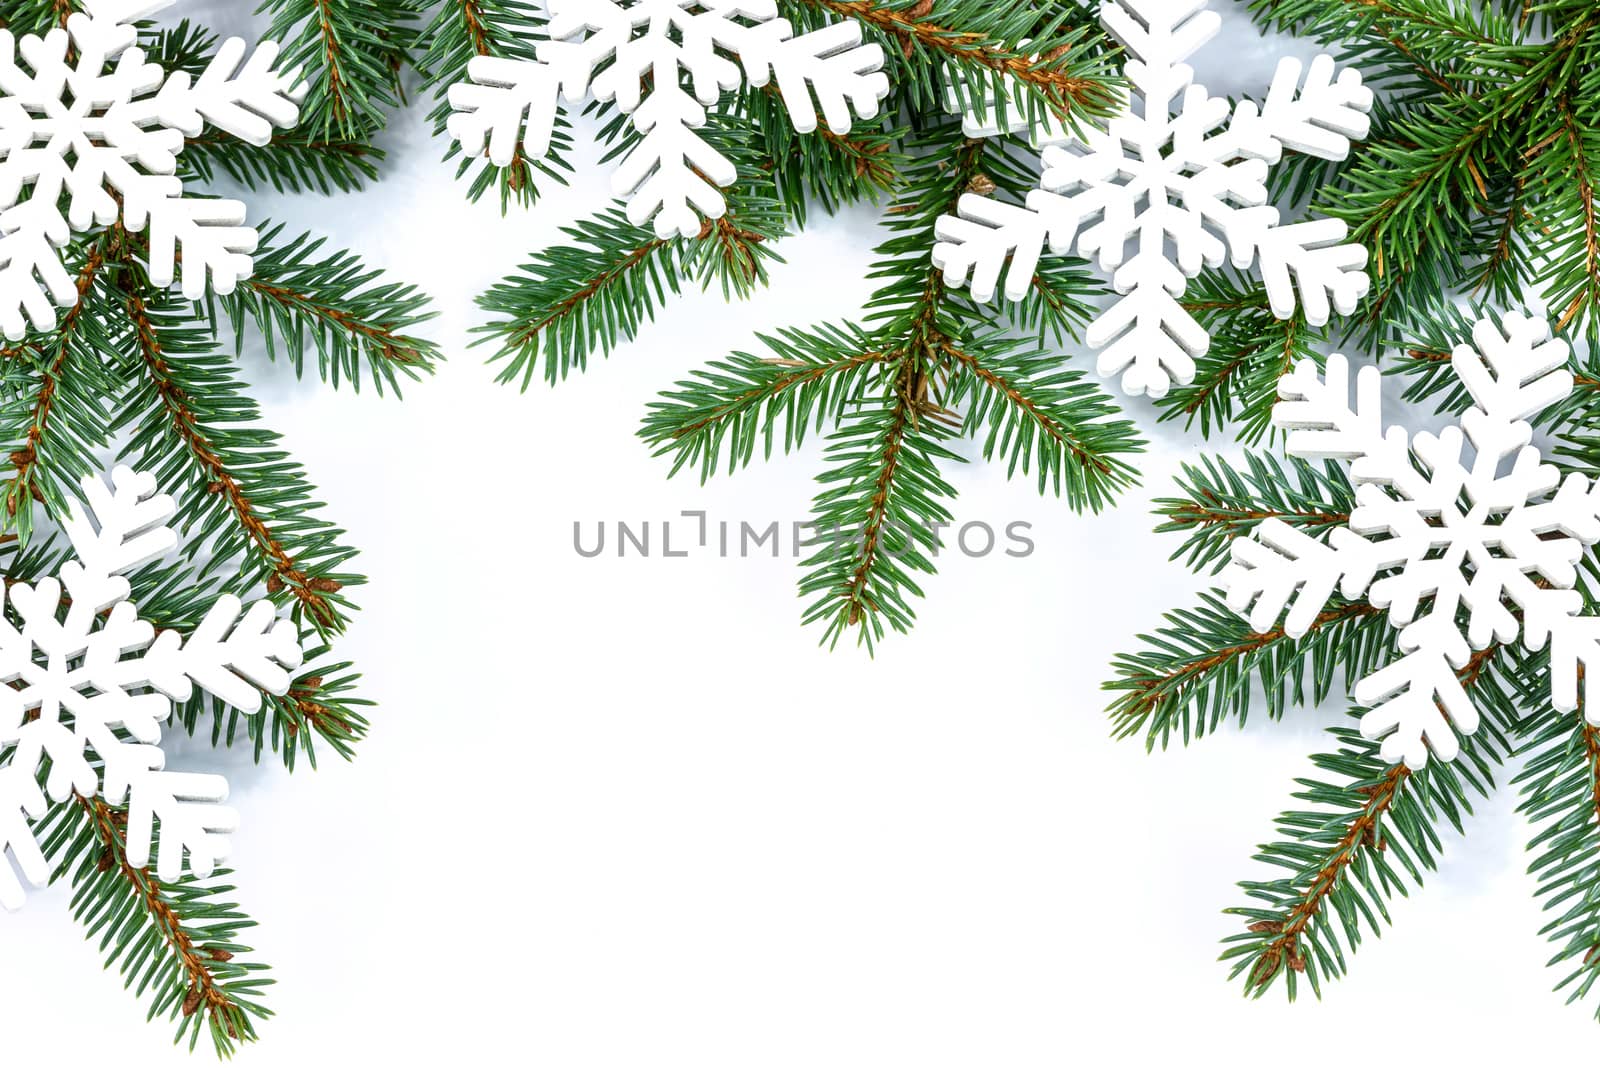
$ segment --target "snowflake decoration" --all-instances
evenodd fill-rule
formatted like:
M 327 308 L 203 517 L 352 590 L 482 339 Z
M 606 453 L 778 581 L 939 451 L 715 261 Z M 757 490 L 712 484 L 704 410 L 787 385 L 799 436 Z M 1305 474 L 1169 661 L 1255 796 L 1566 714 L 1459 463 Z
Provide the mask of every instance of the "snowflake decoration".
M 109 804 L 128 806 L 126 860 L 135 867 L 148 866 L 153 839 L 158 839 L 157 874 L 163 882 L 179 879 L 187 853 L 189 870 L 203 879 L 226 854 L 227 834 L 237 823 L 233 811 L 223 807 L 228 785 L 221 776 L 165 771 L 160 730 L 176 703 L 190 699 L 194 685 L 247 715 L 259 711 L 262 691 L 284 694 L 303 655 L 292 624 L 277 618 L 270 600 L 245 606 L 232 594 L 219 597 L 186 640 L 174 631 L 160 631 L 140 618 L 124 574 L 174 548 L 177 536 L 165 524 L 177 507 L 170 496 L 156 494 L 155 477 L 118 467 L 109 486 L 93 475 L 82 482 L 90 511 L 73 503 L 64 528 L 75 554 L 55 578 L 11 585 L 4 595 L 15 619 L 0 616 L 0 746 L 0 906 L 15 910 L 24 902 L 24 889 L 3 857 L 8 849 L 27 881 L 43 887 L 51 870 L 29 821 L 44 817 L 47 804 L 100 794 Z
M 204 296 L 208 276 L 215 291 L 225 294 L 250 273 L 259 235 L 244 225 L 246 207 L 238 201 L 185 196 L 176 156 L 209 123 L 251 144 L 267 145 L 274 129 L 294 126 L 305 90 L 295 72 L 274 71 L 279 47 L 265 42 L 247 59 L 242 39 L 226 40 L 199 79 L 150 63 L 137 45 L 134 22 L 170 5 L 173 0 L 81 0 L 85 9 L 43 37 L 0 31 L 0 327 L 11 341 L 21 339 L 28 324 L 43 331 L 56 325 L 53 304 L 67 307 L 77 300 L 76 282 L 59 255 L 74 233 L 122 221 L 131 232 L 149 229 L 149 274 L 153 285 L 172 286 L 182 248 L 182 292 L 192 300 Z
M 746 84 L 757 89 L 774 81 L 796 130 L 815 131 L 819 117 L 835 133 L 849 133 L 853 115 L 871 119 L 889 90 L 881 47 L 861 44 L 860 25 L 850 19 L 796 36 L 789 22 L 779 17 L 776 0 L 549 0 L 550 21 L 531 61 L 481 56 L 468 63 L 469 80 L 451 87 L 449 131 L 469 154 L 487 153 L 494 166 L 508 167 L 519 152 L 536 159 L 547 156 L 561 99 L 575 105 L 590 94 L 630 115 L 641 140 L 624 156 L 613 176 L 614 193 L 626 199 L 628 219 L 641 227 L 652 220 L 658 237 L 695 236 L 705 218 L 721 218 L 727 207 L 719 188 L 735 183 L 736 166 L 695 132 L 723 92 Z
M 1292 57 L 1280 62 L 1263 106 L 1245 100 L 1236 106 L 1193 83 L 1193 70 L 1184 62 L 1218 32 L 1222 19 L 1195 0 L 1104 0 L 1100 20 L 1130 54 L 1124 71 L 1140 99 L 1102 129 L 1087 127 L 1077 134 L 1052 121 L 1030 130 L 1035 143 L 1044 144 L 1041 184 L 1020 206 L 969 193 L 938 224 L 934 259 L 952 285 L 970 285 L 974 299 L 989 301 L 1004 274 L 1005 294 L 1011 301 L 1026 297 L 1043 251 L 1096 257 L 1122 296 L 1090 324 L 1085 340 L 1100 352 L 1098 370 L 1104 376 L 1120 374 L 1125 392 L 1162 397 L 1174 381 L 1187 385 L 1210 342 L 1207 333 L 1179 301 L 1191 277 L 1230 258 L 1242 270 L 1258 261 L 1273 314 L 1284 319 L 1295 313 L 1297 288 L 1308 322 L 1322 326 L 1333 309 L 1349 315 L 1369 289 L 1366 249 L 1344 242 L 1349 229 L 1339 220 L 1321 219 L 1285 225 L 1267 199 L 1266 176 L 1285 148 L 1332 160 L 1345 158 L 1353 141 L 1366 137 L 1373 97 L 1353 68 L 1336 72 L 1333 58 L 1319 54 L 1306 69 Z M 990 108 L 986 117 L 968 116 L 965 129 L 973 137 L 1001 133 Z M 1007 118 L 1024 113 L 1014 99 Z M 1008 132 L 1027 130 L 1024 124 L 1008 124 Z
M 1295 457 L 1346 459 L 1358 491 L 1348 523 L 1322 542 L 1278 519 L 1264 520 L 1251 539 L 1237 539 L 1222 578 L 1231 604 L 1257 632 L 1267 631 L 1287 609 L 1284 632 L 1303 636 L 1336 589 L 1386 611 L 1404 655 L 1357 682 L 1353 697 L 1366 708 L 1361 731 L 1371 739 L 1383 738 L 1382 757 L 1421 768 L 1430 753 L 1449 761 L 1458 753 L 1457 737 L 1474 733 L 1480 719 L 1457 674 L 1475 650 L 1521 638 L 1530 651 L 1550 643 L 1552 704 L 1572 712 L 1578 705 L 1578 680 L 1585 677 L 1585 718 L 1600 727 L 1600 617 L 1583 615 L 1575 567 L 1586 547 L 1600 540 L 1600 485 L 1542 462 L 1526 418 L 1566 398 L 1573 384 L 1566 343 L 1552 338 L 1546 320 L 1509 313 L 1501 325 L 1484 318 L 1473 329 L 1474 344 L 1457 346 L 1450 364 L 1474 401 L 1455 427 L 1413 436 L 1381 422 L 1380 374 L 1374 366 L 1361 369 L 1352 406 L 1345 358 L 1330 357 L 1324 378 L 1310 361 L 1299 362 L 1280 382 L 1273 423 L 1289 430 L 1287 449 Z M 1462 458 L 1467 442 L 1473 447 L 1470 463 Z

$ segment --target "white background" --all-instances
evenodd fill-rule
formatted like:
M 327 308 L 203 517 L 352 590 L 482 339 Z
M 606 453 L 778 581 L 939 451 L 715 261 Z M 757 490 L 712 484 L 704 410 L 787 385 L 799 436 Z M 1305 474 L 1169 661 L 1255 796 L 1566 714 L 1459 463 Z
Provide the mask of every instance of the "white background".
M 857 210 L 785 243 L 771 288 L 743 306 L 700 293 L 672 302 L 640 339 L 556 390 L 501 388 L 468 343 L 476 295 L 605 199 L 603 177 L 550 193 L 530 217 L 467 204 L 417 103 L 390 133 L 388 178 L 369 193 L 332 200 L 253 195 L 252 215 L 316 230 L 437 295 L 446 366 L 399 402 L 299 382 L 253 353 L 245 362 L 274 426 L 310 470 L 373 580 L 342 652 L 359 662 L 378 709 L 358 762 L 295 774 L 188 746 L 173 765 L 228 769 L 245 826 L 234 842 L 241 902 L 261 924 L 252 941 L 274 971 L 273 1019 L 244 1063 L 303 1066 L 358 1055 L 412 1062 L 445 1056 L 555 1066 L 934 1066 L 1194 1062 L 1326 1064 L 1593 1054 L 1592 1006 L 1563 1008 L 1524 871 L 1526 834 L 1507 794 L 1484 803 L 1425 890 L 1395 904 L 1393 931 L 1366 943 L 1320 1002 L 1246 1001 L 1215 959 L 1252 857 L 1338 708 L 1252 724 L 1161 755 L 1111 740 L 1101 685 L 1112 657 L 1198 589 L 1148 514 L 1197 442 L 1128 405 L 1153 438 L 1142 489 L 1102 517 L 1080 517 L 982 462 L 954 471 L 960 521 L 1033 523 L 1033 557 L 946 558 L 911 637 L 886 641 L 875 660 L 851 647 L 828 653 L 800 626 L 793 559 L 578 557 L 572 523 L 664 521 L 692 508 L 733 524 L 804 519 L 820 460 L 815 448 L 704 486 L 666 473 L 634 435 L 646 401 L 694 367 L 754 342 L 754 331 L 852 317 L 865 297 L 875 212 Z M 68 917 L 68 894 L 58 888 L 0 921 L 0 1031 L 5 1063 L 29 1064 L 57 1049 L 125 1066 L 179 1059 Z M 1232 0 L 1221 0 L 1229 26 L 1195 65 L 1217 91 L 1260 93 L 1285 42 L 1261 39 Z M 188 7 L 217 28 L 249 28 L 233 3 Z

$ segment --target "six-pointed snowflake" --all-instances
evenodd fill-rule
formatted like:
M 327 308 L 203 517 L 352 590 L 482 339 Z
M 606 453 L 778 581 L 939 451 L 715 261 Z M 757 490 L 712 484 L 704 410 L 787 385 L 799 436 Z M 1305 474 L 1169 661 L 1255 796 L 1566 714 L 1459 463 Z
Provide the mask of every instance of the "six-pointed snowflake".
M 1222 21 L 1199 0 L 1104 0 L 1100 19 L 1129 55 L 1124 72 L 1141 99 L 1103 129 L 1086 127 L 1079 136 L 1052 122 L 1032 130 L 1034 142 L 1065 141 L 1044 148 L 1041 184 L 1021 206 L 970 193 L 939 224 L 934 259 L 953 285 L 970 284 L 975 299 L 989 301 L 1004 274 L 1006 297 L 1020 301 L 1028 292 L 1043 250 L 1097 257 L 1122 296 L 1090 325 L 1086 341 L 1100 351 L 1099 372 L 1120 375 L 1126 393 L 1163 396 L 1173 382 L 1190 383 L 1210 338 L 1179 301 L 1189 278 L 1230 256 L 1240 269 L 1258 261 L 1272 311 L 1281 319 L 1294 314 L 1297 286 L 1309 322 L 1325 324 L 1332 308 L 1349 315 L 1369 288 L 1364 248 L 1344 242 L 1347 226 L 1328 218 L 1280 226 L 1278 210 L 1265 202 L 1267 169 L 1287 148 L 1329 159 L 1342 159 L 1368 131 L 1372 95 L 1352 68 L 1336 73 L 1333 58 L 1321 54 L 1306 69 L 1294 58 L 1281 61 L 1263 106 L 1246 101 L 1233 106 L 1193 82 L 1193 70 L 1184 61 L 1217 33 Z M 968 134 L 980 137 L 998 132 L 992 116 L 968 118 Z M 1009 116 L 1023 113 L 1014 100 Z
M 219 776 L 165 771 L 160 727 L 195 686 L 247 714 L 259 711 L 262 691 L 284 694 L 303 656 L 293 625 L 277 618 L 271 601 L 258 601 L 247 609 L 232 595 L 221 595 L 187 639 L 170 630 L 158 634 L 129 600 L 128 571 L 171 550 L 177 537 L 165 523 L 175 510 L 173 498 L 155 494 L 155 478 L 118 467 L 108 488 L 97 476 L 83 480 L 88 512 L 74 503 L 64 528 L 76 556 L 55 576 L 32 585 L 17 582 L 4 593 L 10 612 L 0 619 L 0 905 L 14 910 L 23 904 L 24 891 L 5 855 L 8 850 L 25 878 L 37 887 L 48 881 L 49 865 L 29 822 L 44 817 L 47 804 L 100 794 L 108 803 L 128 806 L 126 860 L 136 868 L 149 864 L 153 839 L 158 840 L 157 873 L 164 882 L 178 879 L 185 865 L 204 878 L 224 856 L 235 816 L 221 805 L 228 783 Z
M 849 19 L 795 37 L 789 21 L 778 17 L 776 0 L 549 0 L 548 40 L 538 42 L 535 62 L 479 56 L 468 64 L 469 81 L 451 87 L 449 133 L 473 156 L 487 151 L 493 165 L 508 166 L 519 151 L 536 160 L 548 153 L 561 97 L 575 105 L 590 93 L 629 114 L 641 140 L 624 157 L 613 177 L 614 193 L 627 199 L 627 218 L 641 226 L 653 219 L 659 237 L 696 235 L 705 218 L 719 218 L 727 208 L 720 190 L 736 181 L 736 166 L 695 132 L 724 92 L 746 83 L 758 89 L 774 81 L 796 130 L 815 131 L 818 108 L 831 131 L 848 134 L 854 115 L 871 119 L 889 90 L 880 46 L 862 45 L 859 24 Z
M 207 122 L 251 144 L 267 145 L 274 129 L 294 126 L 303 92 L 297 73 L 274 71 L 279 48 L 266 42 L 247 60 L 245 42 L 229 38 L 198 79 L 151 64 L 136 43 L 135 21 L 170 5 L 173 0 L 83 0 L 84 10 L 42 38 L 0 31 L 0 327 L 9 339 L 21 339 L 29 322 L 39 330 L 56 324 L 52 303 L 69 307 L 77 298 L 76 285 L 58 253 L 74 233 L 122 220 L 130 231 L 149 229 L 149 274 L 154 285 L 172 285 L 181 247 L 183 292 L 193 300 L 204 295 L 208 276 L 215 291 L 225 294 L 251 272 L 257 233 L 244 225 L 246 207 L 238 201 L 187 197 L 175 168 L 187 139 L 199 136 Z
M 1238 538 L 1222 578 L 1231 604 L 1260 633 L 1274 626 L 1287 608 L 1284 631 L 1295 638 L 1305 633 L 1337 587 L 1346 598 L 1364 597 L 1398 629 L 1402 657 L 1355 683 L 1354 698 L 1369 709 L 1360 722 L 1365 736 L 1383 739 L 1383 758 L 1420 768 L 1430 753 L 1449 761 L 1459 752 L 1456 734 L 1473 734 L 1479 717 L 1458 676 L 1475 650 L 1521 638 L 1531 651 L 1550 643 L 1552 704 L 1565 712 L 1577 708 L 1579 677 L 1586 678 L 1584 707 L 1588 721 L 1600 726 L 1600 618 L 1583 614 L 1575 566 L 1586 547 L 1600 540 L 1600 485 L 1542 462 L 1526 418 L 1564 399 L 1573 386 L 1566 343 L 1552 338 L 1546 320 L 1509 313 L 1500 324 L 1485 318 L 1473 328 L 1474 345 L 1458 345 L 1450 363 L 1474 402 L 1455 427 L 1409 438 L 1402 428 L 1381 425 L 1379 372 L 1371 366 L 1359 372 L 1352 406 L 1345 358 L 1330 357 L 1324 378 L 1308 360 L 1281 379 L 1273 422 L 1289 430 L 1287 449 L 1295 457 L 1346 459 L 1358 492 L 1347 527 L 1336 528 L 1325 543 L 1275 518 L 1260 523 L 1254 539 Z

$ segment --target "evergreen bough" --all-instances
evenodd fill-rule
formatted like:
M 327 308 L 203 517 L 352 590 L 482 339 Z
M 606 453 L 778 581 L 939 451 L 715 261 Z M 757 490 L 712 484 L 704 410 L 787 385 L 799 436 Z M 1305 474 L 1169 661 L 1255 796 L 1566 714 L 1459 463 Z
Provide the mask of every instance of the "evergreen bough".
M 264 224 L 254 273 L 231 294 L 193 303 L 151 284 L 143 268 L 146 238 L 117 224 L 76 235 L 63 254 L 77 276 L 77 300 L 62 312 L 58 327 L 0 348 L 0 454 L 11 469 L 0 491 L 0 568 L 8 583 L 52 575 L 65 555 L 62 539 L 49 536 L 81 478 L 121 459 L 153 474 L 179 504 L 173 525 L 185 531 L 183 556 L 129 576 L 143 616 L 162 628 L 187 633 L 218 594 L 266 595 L 287 608 L 306 639 L 308 661 L 285 696 L 264 694 L 264 713 L 248 718 L 197 693 L 173 721 L 216 745 L 247 745 L 259 760 L 270 751 L 291 770 L 326 753 L 349 759 L 370 725 L 353 666 L 336 660 L 332 647 L 354 610 L 349 591 L 363 583 L 342 530 L 324 516 L 315 487 L 262 419 L 237 372 L 236 352 L 247 336 L 260 337 L 299 374 L 310 364 L 328 384 L 395 390 L 434 369 L 438 348 L 413 333 L 430 317 L 427 298 L 413 287 L 388 281 L 353 253 L 331 249 L 320 239 Z M 227 872 L 165 884 L 126 860 L 126 812 L 97 797 L 53 807 L 39 835 L 73 890 L 73 910 L 110 965 L 191 1048 L 205 1035 L 221 1057 L 256 1039 L 270 977 L 242 941 L 253 924 L 234 902 Z M 350 193 L 377 177 L 382 155 L 371 143 L 400 99 L 400 75 L 417 56 L 420 3 L 269 0 L 261 9 L 310 86 L 300 125 L 260 148 L 210 130 L 179 155 L 180 174 L 195 189 L 221 173 L 250 188 Z M 199 72 L 218 42 L 214 34 L 187 23 L 141 27 L 141 47 L 168 69 Z M 0 1 L 0 24 L 18 34 L 47 32 L 76 10 L 71 0 Z
M 1337 164 L 1293 154 L 1271 173 L 1276 194 L 1308 203 L 1313 212 L 1345 220 L 1369 254 L 1374 289 L 1345 329 L 1363 349 L 1399 342 L 1443 294 L 1501 306 L 1520 303 L 1529 292 L 1540 292 L 1560 334 L 1600 340 L 1600 5 L 1582 0 L 1249 0 L 1250 13 L 1263 28 L 1313 38 L 1351 65 L 1380 93 L 1370 136 Z M 1193 384 L 1172 391 L 1162 404 L 1166 415 L 1197 424 L 1203 434 L 1231 424 L 1248 444 L 1261 439 L 1281 369 L 1326 338 L 1298 316 L 1280 324 L 1262 316 L 1260 299 L 1246 287 L 1205 294 L 1192 289 L 1185 299 L 1215 341 Z
M 884 238 L 867 281 L 874 287 L 860 322 L 778 327 L 762 337 L 763 350 L 715 361 L 653 402 L 640 432 L 672 465 L 701 475 L 743 467 L 757 455 L 799 447 L 810 431 L 824 437 L 825 469 L 811 519 L 817 535 L 801 584 L 806 621 L 820 623 L 827 644 L 852 631 L 867 645 L 912 625 L 919 575 L 930 573 L 953 491 L 940 469 L 960 460 L 953 439 L 973 436 L 984 454 L 1064 498 L 1075 509 L 1100 509 L 1137 478 L 1129 459 L 1143 444 L 1102 388 L 1059 356 L 1101 288 L 1082 263 L 1059 259 L 1040 269 L 1031 298 L 998 314 L 946 286 L 931 261 L 935 220 L 974 188 L 1023 195 L 1033 184 L 1033 149 L 1022 135 L 969 140 L 949 112 L 1022 106 L 1021 119 L 1091 120 L 1109 115 L 1116 103 L 1116 57 L 1088 4 L 1073 0 L 1044 9 L 971 0 L 780 0 L 780 11 L 801 33 L 830 20 L 853 19 L 884 49 L 891 92 L 878 121 L 860 124 L 848 135 L 794 132 L 772 87 L 726 93 L 701 133 L 741 171 L 722 218 L 707 221 L 696 237 L 663 239 L 612 209 L 564 231 L 568 240 L 533 254 L 523 268 L 482 296 L 482 341 L 495 345 L 503 382 L 557 382 L 640 333 L 662 302 L 692 285 L 743 298 L 764 285 L 780 239 L 847 204 L 887 201 Z M 450 0 L 430 27 L 429 66 L 440 96 L 434 119 L 442 136 L 449 107 L 442 95 L 476 55 L 525 56 L 543 21 L 536 5 L 515 0 Z M 542 162 L 518 158 L 506 170 L 479 169 L 468 193 L 476 198 L 497 188 L 503 207 L 534 204 L 541 182 L 566 180 L 572 128 L 559 118 L 552 154 Z M 611 155 L 623 151 L 637 133 L 613 105 L 590 105 Z M 474 166 L 453 150 L 463 174 Z
M 1245 900 L 1228 911 L 1240 926 L 1225 942 L 1223 958 L 1251 996 L 1281 985 L 1291 1000 L 1305 987 L 1318 996 L 1325 981 L 1344 975 L 1360 942 L 1388 927 L 1390 901 L 1422 883 L 1446 847 L 1446 830 L 1464 834 L 1474 799 L 1490 797 L 1503 766 L 1516 757 L 1522 768 L 1511 780 L 1530 825 L 1531 869 L 1548 921 L 1542 932 L 1556 949 L 1549 963 L 1563 970 L 1557 987 L 1575 1001 L 1587 995 L 1600 974 L 1600 730 L 1550 704 L 1549 647 L 1532 654 L 1522 644 L 1493 642 L 1472 654 L 1456 673 L 1482 718 L 1476 733 L 1459 737 L 1461 751 L 1454 761 L 1432 760 L 1419 770 L 1388 763 L 1354 725 L 1331 728 L 1329 750 L 1313 757 L 1316 773 L 1296 780 L 1295 805 L 1277 819 L 1275 836 L 1257 853 L 1268 874 L 1239 883 Z M 1207 592 L 1194 607 L 1173 612 L 1131 652 L 1115 660 L 1110 713 L 1116 736 L 1142 738 L 1148 748 L 1196 741 L 1260 711 L 1275 721 L 1334 695 L 1398 657 L 1397 632 L 1381 609 L 1335 596 L 1298 640 L 1278 627 L 1260 634 L 1216 595 Z M 1320 538 L 1348 523 L 1356 496 L 1342 466 L 1253 451 L 1239 465 L 1208 458 L 1187 466 L 1176 495 L 1155 502 L 1161 529 L 1184 537 L 1175 554 L 1199 574 L 1217 574 L 1228 561 L 1231 543 L 1271 518 Z M 1445 383 L 1449 338 L 1468 337 L 1470 319 L 1454 306 L 1436 303 L 1397 331 L 1402 355 L 1388 370 L 1408 380 L 1408 397 L 1458 411 L 1468 403 L 1458 384 Z M 1573 395 L 1538 420 L 1556 443 L 1544 456 L 1561 473 L 1600 474 L 1600 436 L 1588 418 L 1597 397 L 1594 346 L 1577 345 L 1567 367 L 1577 377 Z M 1593 553 L 1584 554 L 1578 584 L 1586 613 L 1594 613 L 1600 573 Z

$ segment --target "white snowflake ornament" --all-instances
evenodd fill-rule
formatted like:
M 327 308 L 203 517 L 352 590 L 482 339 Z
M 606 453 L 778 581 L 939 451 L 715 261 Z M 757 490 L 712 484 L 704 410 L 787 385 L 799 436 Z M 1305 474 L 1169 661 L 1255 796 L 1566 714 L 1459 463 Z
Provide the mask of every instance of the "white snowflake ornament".
M 1313 362 L 1303 360 L 1281 379 L 1273 424 L 1288 429 L 1287 450 L 1298 457 L 1348 460 L 1357 500 L 1348 522 L 1323 542 L 1275 518 L 1260 523 L 1253 537 L 1237 539 L 1221 579 L 1232 605 L 1260 633 L 1274 626 L 1287 609 L 1284 632 L 1303 636 L 1335 590 L 1386 611 L 1404 655 L 1354 684 L 1353 697 L 1368 710 L 1360 724 L 1367 738 L 1383 738 L 1382 756 L 1418 769 L 1432 754 L 1447 761 L 1458 753 L 1457 734 L 1472 735 L 1480 719 L 1458 676 L 1476 650 L 1518 639 L 1535 652 L 1550 643 L 1552 704 L 1565 712 L 1578 707 L 1578 679 L 1585 678 L 1586 720 L 1600 727 L 1600 617 L 1581 615 L 1583 596 L 1574 589 L 1583 549 L 1600 541 L 1600 485 L 1575 472 L 1563 479 L 1532 444 L 1528 417 L 1564 399 L 1572 388 L 1567 344 L 1552 337 L 1544 319 L 1509 313 L 1500 324 L 1484 318 L 1473 329 L 1473 342 L 1456 347 L 1450 363 L 1474 402 L 1458 423 L 1435 435 L 1382 426 L 1379 370 L 1361 369 L 1351 404 L 1347 361 L 1333 355 L 1322 377 Z
M 204 296 L 207 285 L 224 294 L 250 273 L 258 235 L 245 225 L 245 206 L 239 201 L 185 196 L 176 161 L 188 139 L 200 136 L 207 122 L 251 144 L 267 145 L 274 129 L 294 126 L 305 90 L 296 73 L 274 70 L 279 48 L 269 41 L 247 58 L 245 41 L 229 38 L 198 79 L 150 63 L 137 43 L 134 22 L 170 5 L 174 0 L 82 0 L 82 10 L 43 37 L 0 31 L 0 328 L 10 340 L 20 340 L 29 324 L 41 330 L 55 326 L 54 305 L 71 306 L 78 297 L 75 281 L 58 253 L 73 234 L 121 220 L 131 232 L 149 229 L 149 275 L 156 286 L 173 284 L 181 248 L 183 293 L 192 300 Z
M 1200 0 L 1104 0 L 1100 20 L 1129 53 L 1124 72 L 1135 90 L 1135 100 L 1104 129 L 1084 125 L 1081 135 L 1050 121 L 1030 131 L 1035 143 L 1044 144 L 1042 181 L 1020 206 L 969 193 L 938 224 L 934 260 L 953 286 L 969 285 L 976 300 L 990 301 L 1002 280 L 1009 300 L 1026 297 L 1043 252 L 1097 257 L 1121 297 L 1089 325 L 1085 341 L 1100 351 L 1099 373 L 1121 376 L 1127 393 L 1163 396 L 1173 382 L 1189 384 L 1210 337 L 1179 301 L 1190 278 L 1228 258 L 1241 270 L 1258 262 L 1273 314 L 1287 319 L 1302 302 L 1308 322 L 1323 325 L 1333 309 L 1349 315 L 1369 288 L 1364 247 L 1346 243 L 1347 225 L 1331 218 L 1281 225 L 1278 210 L 1267 203 L 1267 171 L 1286 148 L 1335 161 L 1367 134 L 1373 97 L 1353 68 L 1336 72 L 1333 58 L 1319 54 L 1307 68 L 1291 57 L 1280 62 L 1264 104 L 1231 104 L 1193 82 L 1194 71 L 1184 62 L 1217 33 L 1222 20 Z M 969 136 L 1000 133 L 993 116 L 966 118 Z M 1007 117 L 1020 119 L 1024 109 L 1012 106 Z M 1008 133 L 1028 128 L 1021 122 L 1008 124 Z
M 548 0 L 550 19 L 533 61 L 479 56 L 468 64 L 468 81 L 451 86 L 449 132 L 473 156 L 487 151 L 492 164 L 505 168 L 521 153 L 536 160 L 548 154 L 561 99 L 574 106 L 590 94 L 630 115 L 641 140 L 623 158 L 612 178 L 615 195 L 626 199 L 628 219 L 639 227 L 651 221 L 659 237 L 697 235 L 705 218 L 720 218 L 727 208 L 719 187 L 731 186 L 737 178 L 735 165 L 696 132 L 723 93 L 746 84 L 757 89 L 774 81 L 794 127 L 803 134 L 817 129 L 818 115 L 834 133 L 848 134 L 855 116 L 872 118 L 889 89 L 879 45 L 862 45 L 860 25 L 848 19 L 796 36 L 789 21 L 778 17 L 777 0 Z
M 170 551 L 178 540 L 166 523 L 177 507 L 170 496 L 156 494 L 155 477 L 118 467 L 109 487 L 96 476 L 83 480 L 88 511 L 74 503 L 64 528 L 76 556 L 55 576 L 33 584 L 15 582 L 3 594 L 10 610 L 0 621 L 0 906 L 14 910 L 24 903 L 24 887 L 4 857 L 8 851 L 27 882 L 45 886 L 51 868 L 29 822 L 44 817 L 48 804 L 99 794 L 111 805 L 128 805 L 126 856 L 133 867 L 148 866 L 157 841 L 157 874 L 163 882 L 179 879 L 185 866 L 202 879 L 225 857 L 236 814 L 223 806 L 228 784 L 221 776 L 165 771 L 160 726 L 197 687 L 246 714 L 259 712 L 262 692 L 285 694 L 303 654 L 292 623 L 277 618 L 272 602 L 261 600 L 246 608 L 231 594 L 219 597 L 187 639 L 140 619 L 124 574 Z

